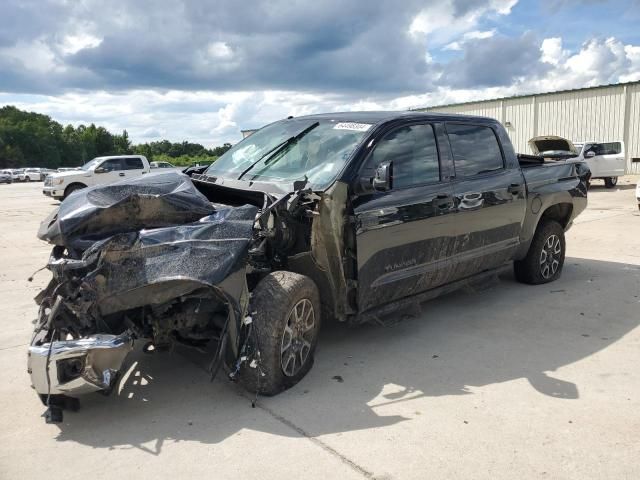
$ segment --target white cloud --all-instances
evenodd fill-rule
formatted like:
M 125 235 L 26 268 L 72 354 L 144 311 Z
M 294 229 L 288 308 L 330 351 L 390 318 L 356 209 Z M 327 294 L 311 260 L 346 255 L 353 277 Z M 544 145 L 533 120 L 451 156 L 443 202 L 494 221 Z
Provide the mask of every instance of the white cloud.
M 10 59 L 22 65 L 25 70 L 42 74 L 51 72 L 59 68 L 55 55 L 50 46 L 43 39 L 38 39 L 31 41 L 21 41 L 9 47 L 0 48 L 0 58 Z
M 467 32 L 463 34 L 461 40 L 452 42 L 448 44 L 443 47 L 444 50 L 458 51 L 462 50 L 464 44 L 471 40 L 485 39 L 493 37 L 496 33 L 496 29 L 485 31 L 481 31 L 475 30 Z
M 61 43 L 59 47 L 61 52 L 65 55 L 74 54 L 86 48 L 94 48 L 98 46 L 102 43 L 103 39 L 92 35 L 88 33 L 80 33 L 72 35 L 66 35 Z
M 451 40 L 466 33 L 470 33 L 482 18 L 494 16 L 503 16 L 508 15 L 513 7 L 517 4 L 518 0 L 490 0 L 484 3 L 478 2 L 475 8 L 471 7 L 462 13 L 457 10 L 454 0 L 447 0 L 430 4 L 414 17 L 409 27 L 409 33 L 416 38 L 426 36 L 430 45 L 451 44 Z M 468 39 L 477 38 L 489 38 L 482 36 L 466 38 Z M 476 34 L 486 34 L 486 32 L 476 32 Z M 454 41 L 454 47 L 449 49 L 456 49 Z
M 541 60 L 553 67 L 544 77 L 534 82 L 530 82 L 529 88 L 535 88 L 539 90 L 551 90 L 584 87 L 636 80 L 640 78 L 640 46 L 625 45 L 619 40 L 613 37 L 605 39 L 593 39 L 584 43 L 578 51 L 572 52 L 564 49 L 562 39 L 556 37 L 544 39 L 541 45 Z
M 541 45 L 541 54 L 542 52 L 541 60 L 546 63 L 557 65 L 566 60 L 568 53 L 562 49 L 562 39 L 558 37 L 548 38 L 544 39 Z
M 220 59 L 225 59 L 233 57 L 233 52 L 227 43 L 223 42 L 214 42 L 208 45 L 208 52 L 213 58 Z

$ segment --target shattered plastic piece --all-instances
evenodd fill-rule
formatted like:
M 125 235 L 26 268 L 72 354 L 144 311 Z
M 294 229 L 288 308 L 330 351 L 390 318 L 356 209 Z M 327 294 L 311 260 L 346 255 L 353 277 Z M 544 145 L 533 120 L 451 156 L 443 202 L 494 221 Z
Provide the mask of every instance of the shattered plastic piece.
M 243 325 L 250 325 L 252 322 L 252 317 L 250 316 L 246 316 L 243 321 Z
M 255 359 L 253 359 L 250 364 L 251 369 L 252 368 L 256 368 L 258 364 L 257 365 L 257 360 Z

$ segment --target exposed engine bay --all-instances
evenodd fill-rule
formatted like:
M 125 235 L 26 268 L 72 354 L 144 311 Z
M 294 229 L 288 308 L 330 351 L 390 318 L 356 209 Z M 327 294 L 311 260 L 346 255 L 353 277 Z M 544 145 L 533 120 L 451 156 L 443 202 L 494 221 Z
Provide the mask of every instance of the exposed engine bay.
M 83 190 L 72 195 L 42 223 L 38 236 L 54 245 L 47 267 L 54 274 L 49 284 L 36 298 L 40 310 L 29 352 L 29 370 L 34 388 L 48 408 L 46 421 L 61 422 L 63 408 L 77 408 L 76 395 L 97 391 L 109 392 L 116 384 L 125 359 L 135 341 L 144 339 L 153 350 L 168 350 L 176 343 L 201 348 L 212 342 L 217 344 L 209 369 L 212 376 L 224 365 L 232 378 L 243 368 L 254 368 L 259 375 L 259 346 L 252 329 L 249 305 L 252 286 L 267 272 L 284 268 L 290 261 L 303 263 L 313 249 L 312 243 L 325 241 L 312 228 L 313 220 L 322 223 L 319 205 L 321 197 L 304 188 L 306 182 L 297 182 L 292 192 L 277 196 L 255 190 L 242 199 L 242 193 L 221 190 L 204 175 L 194 175 L 194 181 L 186 175 L 172 172 Z M 311 261 L 317 266 L 329 261 L 319 258 Z

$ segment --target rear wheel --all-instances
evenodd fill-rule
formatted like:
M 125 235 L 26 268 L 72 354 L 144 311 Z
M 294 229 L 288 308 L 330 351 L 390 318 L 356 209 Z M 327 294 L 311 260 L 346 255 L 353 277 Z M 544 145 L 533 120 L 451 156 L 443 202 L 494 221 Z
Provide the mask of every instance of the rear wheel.
M 606 189 L 607 188 L 613 188 L 617 185 L 618 179 L 618 177 L 608 177 L 604 179 Z
M 564 231 L 562 227 L 558 222 L 550 220 L 542 220 L 537 229 L 526 257 L 522 260 L 514 262 L 514 271 L 517 280 L 524 283 L 533 284 L 541 284 L 550 282 L 556 280 L 560 275 L 563 267 L 565 256 L 565 242 Z
M 310 278 L 292 272 L 278 271 L 270 274 L 260 281 L 253 291 L 249 310 L 253 320 L 252 326 L 255 330 L 261 361 L 258 369 L 244 363 L 239 374 L 241 381 L 249 391 L 256 391 L 264 395 L 274 395 L 293 386 L 301 380 L 312 367 L 320 326 L 320 299 L 317 287 Z

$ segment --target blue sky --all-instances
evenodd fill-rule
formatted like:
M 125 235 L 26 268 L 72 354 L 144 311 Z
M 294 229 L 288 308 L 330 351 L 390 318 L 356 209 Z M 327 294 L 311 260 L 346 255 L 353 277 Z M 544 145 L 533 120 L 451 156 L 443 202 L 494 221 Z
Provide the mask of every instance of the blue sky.
M 63 123 L 99 123 L 115 131 L 127 129 L 135 142 L 163 139 L 196 141 L 209 145 L 238 141 L 240 129 L 257 127 L 285 116 L 338 110 L 397 109 L 518 94 L 640 80 L 640 0 L 605 1 L 595 0 L 447 0 L 442 2 L 365 0 L 280 0 L 241 2 L 218 0 L 110 0 L 3 0 L 0 4 L 0 103 L 45 113 Z

